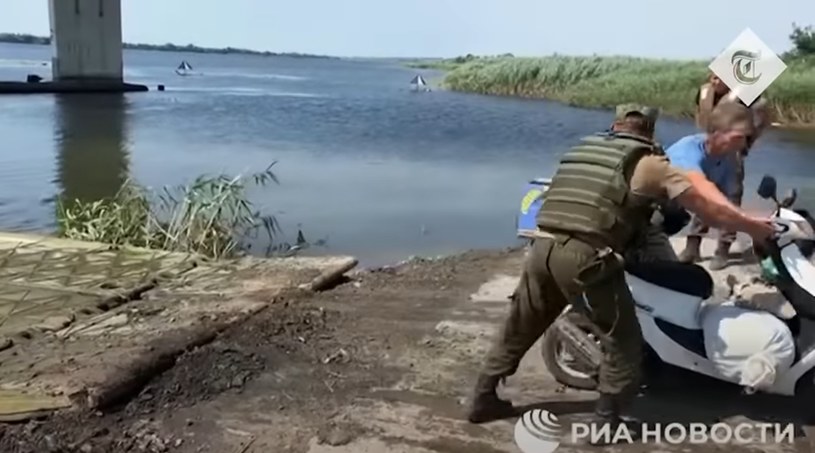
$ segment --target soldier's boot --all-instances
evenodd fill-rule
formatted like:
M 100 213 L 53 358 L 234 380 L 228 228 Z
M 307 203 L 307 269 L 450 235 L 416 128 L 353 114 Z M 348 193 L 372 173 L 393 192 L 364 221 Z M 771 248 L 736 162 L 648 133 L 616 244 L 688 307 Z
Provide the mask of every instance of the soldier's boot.
M 590 433 L 588 437 L 577 439 L 573 439 L 575 445 L 594 446 L 598 447 L 611 445 L 618 441 L 623 442 L 633 441 L 639 439 L 641 435 L 640 430 L 634 420 L 622 419 L 620 412 L 620 405 L 621 395 L 601 394 L 595 406 L 595 410 L 590 420 L 587 421 Z M 625 424 L 624 428 L 620 427 Z
M 702 238 L 701 236 L 697 236 L 689 235 L 687 238 L 686 247 L 680 254 L 678 258 L 680 262 L 685 263 L 694 263 L 700 260 L 700 250 Z
M 729 254 L 732 243 L 727 241 L 719 241 L 716 250 L 712 259 L 709 266 L 710 270 L 715 271 L 723 269 L 728 266 Z
M 478 376 L 468 418 L 471 423 L 478 424 L 508 418 L 517 415 L 513 406 L 510 402 L 500 399 L 497 394 L 497 387 L 502 377 L 483 375 Z

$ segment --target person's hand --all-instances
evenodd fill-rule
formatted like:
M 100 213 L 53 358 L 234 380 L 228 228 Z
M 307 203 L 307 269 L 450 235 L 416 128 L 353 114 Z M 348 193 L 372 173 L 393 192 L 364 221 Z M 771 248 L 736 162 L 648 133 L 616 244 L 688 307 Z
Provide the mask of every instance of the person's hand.
M 776 231 L 771 219 L 765 218 L 754 217 L 750 219 L 751 226 L 747 232 L 752 238 L 754 244 L 763 244 L 771 238 L 772 238 Z

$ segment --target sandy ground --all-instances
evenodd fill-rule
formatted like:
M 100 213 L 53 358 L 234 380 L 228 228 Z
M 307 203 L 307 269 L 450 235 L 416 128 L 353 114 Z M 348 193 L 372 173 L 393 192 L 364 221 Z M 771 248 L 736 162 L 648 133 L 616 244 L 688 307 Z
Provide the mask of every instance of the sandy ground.
M 70 412 L 33 423 L 0 426 L 0 452 L 203 452 L 394 453 L 467 452 L 480 453 L 519 452 L 513 440 L 514 419 L 477 426 L 464 421 L 467 399 L 482 359 L 504 315 L 524 254 L 519 250 L 470 253 L 436 261 L 413 261 L 399 266 L 361 272 L 346 283 L 330 291 L 314 295 L 295 294 L 281 298 L 248 321 L 225 332 L 214 342 L 184 355 L 174 367 L 151 382 L 135 399 L 107 413 Z M 813 452 L 815 444 L 806 434 L 812 424 L 812 403 L 763 395 L 741 396 L 740 389 L 666 368 L 658 385 L 636 402 L 635 414 L 646 420 L 707 423 L 774 420 L 795 423 L 797 434 L 794 444 L 715 445 L 625 444 L 602 449 L 561 445 L 557 453 L 589 451 L 630 452 Z M 545 371 L 537 344 L 527 355 L 518 373 L 500 391 L 523 410 L 541 406 L 565 419 L 591 410 L 595 394 L 561 388 Z

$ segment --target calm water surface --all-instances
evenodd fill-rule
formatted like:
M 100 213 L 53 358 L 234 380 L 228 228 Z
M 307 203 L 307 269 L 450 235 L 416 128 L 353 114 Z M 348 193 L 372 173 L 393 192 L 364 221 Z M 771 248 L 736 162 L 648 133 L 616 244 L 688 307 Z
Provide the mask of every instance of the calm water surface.
M 414 73 L 394 62 L 319 60 L 125 51 L 127 80 L 150 85 L 165 84 L 168 90 L 117 96 L 3 96 L 0 104 L 0 230 L 51 231 L 54 227 L 54 200 L 59 194 L 75 197 L 111 196 L 128 176 L 152 187 L 184 183 L 202 173 L 259 171 L 274 160 L 281 185 L 253 193 L 253 200 L 279 219 L 290 242 L 300 225 L 309 240 L 327 239 L 327 246 L 309 252 L 356 254 L 366 265 L 377 265 L 413 255 L 437 255 L 473 248 L 514 245 L 514 216 L 526 180 L 551 173 L 560 153 L 581 135 L 606 128 L 610 121 L 610 112 L 575 109 L 553 103 L 443 92 L 413 94 L 406 88 Z M 788 133 L 772 132 L 758 144 L 749 164 L 750 192 L 764 172 L 776 174 L 782 185 L 815 189 L 815 136 L 806 132 Z M 0 79 L 23 79 L 28 72 L 50 77 L 49 47 L 0 44 Z M 689 122 L 662 120 L 658 128 L 659 139 L 667 144 L 695 130 Z M 178 77 L 172 72 L 183 58 L 204 74 L 199 77 Z M 435 79 L 442 75 L 426 71 L 426 78 Z

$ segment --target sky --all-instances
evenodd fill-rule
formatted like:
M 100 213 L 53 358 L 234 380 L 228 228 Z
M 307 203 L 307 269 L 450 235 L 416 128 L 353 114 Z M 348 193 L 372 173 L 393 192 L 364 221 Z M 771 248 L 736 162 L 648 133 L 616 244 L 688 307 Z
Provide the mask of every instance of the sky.
M 770 48 L 779 53 L 790 49 L 789 36 L 793 22 L 803 25 L 815 25 L 815 0 L 685 0 L 668 2 L 661 0 L 621 0 L 614 2 L 595 0 L 546 1 L 541 0 L 220 0 L 123 0 L 123 37 L 126 42 L 192 44 L 210 47 L 238 47 L 279 52 L 297 52 L 352 57 L 450 57 L 467 54 L 488 55 L 510 53 L 520 56 L 548 55 L 554 53 L 577 55 L 629 55 L 671 58 L 709 58 L 719 53 L 746 27 L 751 28 Z M 48 0 L 2 0 L 3 11 L 0 15 L 0 31 L 49 35 Z

